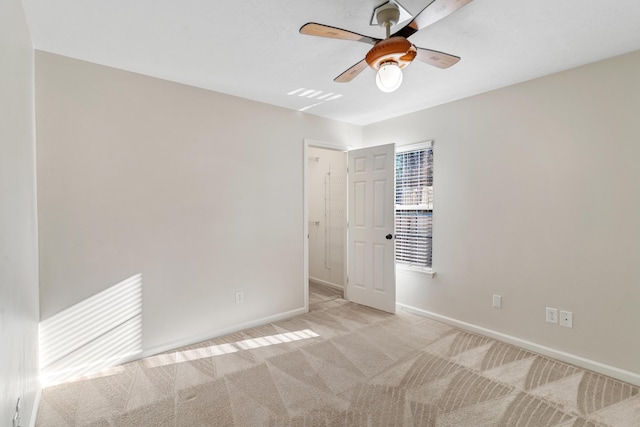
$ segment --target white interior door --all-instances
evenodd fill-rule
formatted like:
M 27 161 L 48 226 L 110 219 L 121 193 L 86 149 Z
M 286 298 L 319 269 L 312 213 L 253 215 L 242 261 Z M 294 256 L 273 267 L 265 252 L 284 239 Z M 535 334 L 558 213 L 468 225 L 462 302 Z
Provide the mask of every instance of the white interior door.
M 382 310 L 394 314 L 396 303 L 394 241 L 394 207 L 395 149 L 394 144 L 349 151 L 348 188 L 348 261 L 347 299 L 353 302 Z

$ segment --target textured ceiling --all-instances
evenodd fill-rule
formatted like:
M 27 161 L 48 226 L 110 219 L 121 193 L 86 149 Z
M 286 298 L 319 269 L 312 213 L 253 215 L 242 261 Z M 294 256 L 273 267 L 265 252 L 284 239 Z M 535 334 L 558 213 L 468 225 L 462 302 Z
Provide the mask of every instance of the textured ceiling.
M 640 2 L 633 0 L 610 2 L 599 0 L 476 0 L 444 19 L 410 37 L 415 45 L 461 56 L 462 60 L 451 68 L 442 70 L 417 61 L 404 70 L 404 82 L 397 92 L 386 94 L 376 88 L 374 70 L 367 69 L 350 83 L 334 83 L 333 78 L 364 57 L 370 46 L 362 43 L 300 35 L 297 30 L 306 22 L 317 22 L 384 39 L 384 29 L 369 25 L 373 9 L 387 0 L 275 0 L 224 1 L 184 0 L 22 0 L 35 48 L 41 50 L 288 108 L 337 120 L 362 125 L 433 106 L 613 56 L 640 49 Z M 399 0 L 400 4 L 414 16 L 429 4 L 431 0 Z M 287 93 L 303 88 L 321 92 L 312 98 Z M 342 95 L 331 100 L 317 98 L 330 93 Z

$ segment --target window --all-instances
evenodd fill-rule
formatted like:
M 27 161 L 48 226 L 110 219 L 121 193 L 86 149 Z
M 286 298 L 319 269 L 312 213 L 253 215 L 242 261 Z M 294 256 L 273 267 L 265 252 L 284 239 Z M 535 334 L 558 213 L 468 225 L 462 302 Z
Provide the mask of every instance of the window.
M 426 142 L 397 148 L 396 157 L 396 184 L 395 191 L 396 263 L 427 269 L 432 269 L 432 223 L 433 201 L 433 142 Z

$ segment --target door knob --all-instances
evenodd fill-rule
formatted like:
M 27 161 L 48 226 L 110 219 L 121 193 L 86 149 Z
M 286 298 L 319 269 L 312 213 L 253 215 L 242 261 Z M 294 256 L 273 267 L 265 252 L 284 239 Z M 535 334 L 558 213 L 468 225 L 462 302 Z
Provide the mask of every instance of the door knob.
M 393 237 L 393 235 L 392 234 L 388 234 L 385 236 L 387 240 L 391 240 Z

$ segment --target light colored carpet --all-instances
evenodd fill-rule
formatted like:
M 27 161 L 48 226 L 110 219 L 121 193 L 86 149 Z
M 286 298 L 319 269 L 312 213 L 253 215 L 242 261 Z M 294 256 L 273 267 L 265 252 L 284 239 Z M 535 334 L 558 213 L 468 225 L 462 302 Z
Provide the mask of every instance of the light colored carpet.
M 106 370 L 89 378 L 43 390 L 36 426 L 349 426 L 515 426 L 608 427 L 640 426 L 640 395 L 637 387 L 547 358 L 516 347 L 403 312 L 391 315 L 350 303 L 342 299 L 338 291 L 312 285 L 310 295 L 310 313 Z

